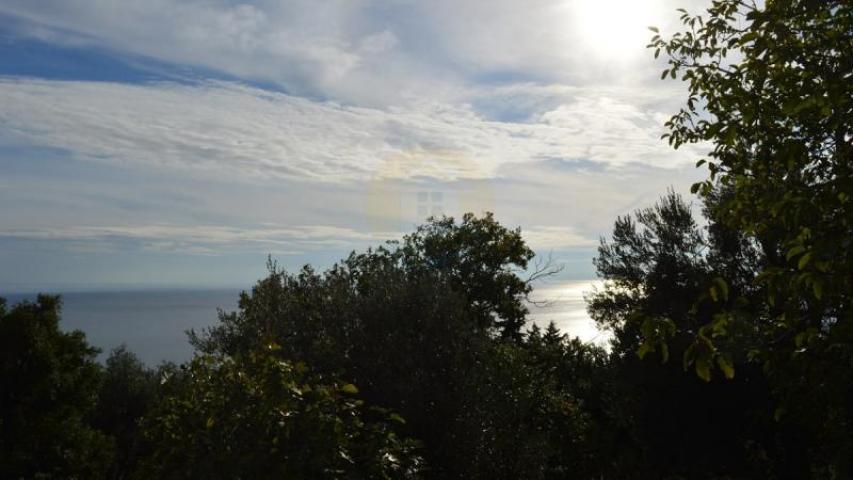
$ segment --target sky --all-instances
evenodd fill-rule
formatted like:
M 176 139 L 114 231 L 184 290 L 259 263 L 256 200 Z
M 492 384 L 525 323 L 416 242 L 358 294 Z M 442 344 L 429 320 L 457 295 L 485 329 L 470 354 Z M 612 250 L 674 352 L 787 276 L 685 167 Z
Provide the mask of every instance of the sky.
M 559 277 L 570 281 L 595 278 L 592 260 L 600 238 L 609 234 L 616 216 L 650 205 L 670 187 L 682 193 L 705 174 L 693 166 L 705 151 L 700 145 L 673 150 L 660 138 L 667 118 L 679 109 L 686 95 L 683 82 L 659 80 L 664 65 L 645 48 L 655 24 L 665 34 L 677 31 L 679 6 L 697 12 L 707 3 L 699 0 L 385 0 L 144 0 L 1 0 L 0 5 L 0 292 L 150 288 L 247 287 L 263 275 L 268 254 L 289 270 L 310 263 L 324 268 L 348 253 L 400 237 L 430 215 L 493 212 L 502 224 L 518 228 L 535 251 L 565 267 Z

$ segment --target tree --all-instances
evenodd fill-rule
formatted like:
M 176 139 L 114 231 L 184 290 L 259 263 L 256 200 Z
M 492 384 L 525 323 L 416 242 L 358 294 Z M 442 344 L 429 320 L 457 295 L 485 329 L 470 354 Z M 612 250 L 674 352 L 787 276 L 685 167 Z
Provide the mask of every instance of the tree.
M 238 312 L 221 314 L 220 324 L 200 335 L 193 335 L 192 341 L 203 353 L 237 355 L 254 351 L 268 341 L 281 345 L 275 355 L 290 362 L 303 362 L 310 367 L 309 375 L 320 379 L 337 378 L 356 384 L 367 403 L 388 408 L 403 415 L 407 424 L 398 426 L 399 434 L 423 440 L 430 478 L 541 478 L 562 449 L 552 449 L 547 440 L 556 436 L 555 429 L 570 426 L 582 430 L 582 416 L 569 391 L 556 389 L 551 377 L 540 372 L 523 346 L 524 297 L 530 290 L 529 283 L 518 276 L 515 270 L 525 267 L 532 254 L 517 232 L 501 227 L 490 214 L 480 219 L 466 214 L 460 223 L 448 218 L 434 219 L 397 243 L 353 255 L 321 274 L 308 267 L 293 275 L 271 266 L 270 275 L 241 297 Z M 572 430 L 566 430 L 566 448 L 577 443 L 568 442 Z
M 305 344 L 337 333 L 346 335 L 342 328 L 360 328 L 355 324 L 345 325 L 338 313 L 356 311 L 366 296 L 380 292 L 373 286 L 392 285 L 385 279 L 390 276 L 398 282 L 420 285 L 439 284 L 450 302 L 457 298 L 464 305 L 472 327 L 490 335 L 497 332 L 502 338 L 520 339 L 527 311 L 524 301 L 531 290 L 530 282 L 518 277 L 534 254 L 524 243 L 519 230 L 510 230 L 500 225 L 489 212 L 481 218 L 466 213 L 458 224 L 452 217 L 431 219 L 401 241 L 359 254 L 354 253 L 321 275 L 308 265 L 296 275 L 289 275 L 269 263 L 270 275 L 258 283 L 251 295 L 243 292 L 240 302 L 240 314 L 222 313 L 219 325 L 199 335 L 191 331 L 191 341 L 202 351 L 221 351 L 229 353 L 248 350 L 264 344 L 268 337 L 279 339 L 290 338 L 285 348 L 300 348 L 303 355 L 310 350 L 335 355 L 326 345 Z M 352 322 L 361 322 L 359 315 L 352 315 Z M 322 329 L 326 335 L 318 337 L 316 329 Z M 335 323 L 335 330 L 328 329 L 330 321 Z
M 613 434 L 618 432 L 609 405 L 612 401 L 610 395 L 613 390 L 610 365 L 605 349 L 586 343 L 561 332 L 552 321 L 543 331 L 535 323 L 527 333 L 523 346 L 525 353 L 525 361 L 532 374 L 542 387 L 534 394 L 544 400 L 540 414 L 535 416 L 537 429 L 545 439 L 535 447 L 546 453 L 546 459 L 543 478 L 552 479 L 577 478 L 615 478 L 618 471 L 615 465 L 619 450 Z
M 843 0 L 774 0 L 760 6 L 740 0 L 715 0 L 705 16 L 692 16 L 683 11 L 682 21 L 687 29 L 665 40 L 656 34 L 649 46 L 668 55 L 667 75 L 689 82 L 688 104 L 667 123 L 669 141 L 675 148 L 685 143 L 709 142 L 714 149 L 699 164 L 707 164 L 711 177 L 693 186 L 695 191 L 708 198 L 720 185 L 730 193 L 715 206 L 714 216 L 728 227 L 749 236 L 761 249 L 764 259 L 755 281 L 762 287 L 767 311 L 751 354 L 764 363 L 782 399 L 780 415 L 787 411 L 803 419 L 823 435 L 823 454 L 835 475 L 851 475 L 853 452 L 851 398 L 853 347 L 853 198 L 853 4 Z M 723 314 L 696 339 L 720 341 L 728 335 L 718 334 L 740 316 Z
M 122 345 L 111 352 L 105 363 L 102 383 L 98 392 L 97 403 L 91 415 L 93 426 L 115 440 L 115 455 L 109 471 L 109 478 L 120 479 L 129 478 L 136 469 L 140 457 L 144 452 L 146 446 L 141 437 L 140 422 L 152 406 L 158 392 L 160 378 L 157 371 L 146 366 L 131 352 Z
M 498 223 L 490 212 L 481 218 L 467 212 L 458 225 L 451 216 L 433 220 L 417 228 L 415 232 L 404 239 L 402 250 L 404 263 L 410 271 L 429 270 L 439 271 L 448 277 L 455 290 L 463 294 L 469 303 L 480 326 L 484 328 L 498 328 L 503 338 L 520 339 L 527 312 L 523 301 L 532 289 L 530 283 L 520 278 L 517 274 L 526 267 L 535 254 L 523 241 L 520 229 L 509 230 Z
M 4 300 L 0 299 L 0 478 L 102 478 L 111 459 L 112 446 L 108 438 L 88 425 L 86 419 L 95 406 L 100 379 L 100 370 L 94 359 L 98 350 L 88 345 L 82 332 L 64 333 L 59 328 L 61 302 L 58 297 L 39 295 L 35 302 L 21 302 L 7 311 Z
M 773 419 L 775 404 L 770 385 L 758 365 L 751 362 L 742 346 L 756 344 L 753 337 L 763 318 L 762 292 L 752 286 L 755 247 L 721 225 L 710 223 L 707 236 L 693 218 L 690 206 L 678 195 L 671 192 L 656 205 L 616 220 L 612 241 L 602 241 L 595 264 L 606 286 L 589 297 L 589 311 L 600 327 L 613 332 L 610 371 L 613 388 L 607 407 L 614 419 L 608 428 L 624 431 L 622 445 L 616 445 L 614 459 L 619 474 L 648 478 L 682 477 L 687 478 L 809 476 L 809 461 L 802 445 L 815 445 L 815 439 L 791 424 L 776 424 Z M 721 324 L 719 316 L 736 310 L 742 321 L 730 326 L 724 342 L 714 346 L 701 332 Z M 699 377 L 685 371 L 691 358 Z M 713 376 L 711 361 L 718 365 L 723 375 Z M 685 358 L 686 362 L 668 362 L 668 357 Z M 722 274 L 730 274 L 727 284 L 719 283 Z
M 319 384 L 307 378 L 305 366 L 284 361 L 272 354 L 277 347 L 269 344 L 268 350 L 233 357 L 206 355 L 198 356 L 187 366 L 184 374 L 167 380 L 163 395 L 146 421 L 146 434 L 154 449 L 139 474 L 143 478 L 292 478 L 296 479 L 333 478 L 405 479 L 418 478 L 424 465 L 415 452 L 416 444 L 395 434 L 390 424 L 403 421 L 401 417 L 377 408 L 367 407 L 358 397 L 358 389 L 352 384 L 338 382 Z

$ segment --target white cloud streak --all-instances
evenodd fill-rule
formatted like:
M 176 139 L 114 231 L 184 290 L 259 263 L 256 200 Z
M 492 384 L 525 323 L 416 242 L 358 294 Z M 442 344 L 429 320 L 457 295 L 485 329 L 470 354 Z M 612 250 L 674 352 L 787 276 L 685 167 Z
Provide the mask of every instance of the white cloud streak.
M 0 237 L 33 241 L 53 241 L 68 242 L 74 245 L 91 245 L 120 247 L 124 243 L 130 242 L 146 250 L 198 254 L 215 254 L 245 252 L 253 253 L 261 252 L 286 255 L 303 254 L 307 251 L 326 250 L 342 250 L 358 245 L 372 245 L 400 236 L 395 233 L 365 233 L 348 228 L 318 225 L 310 226 L 292 226 L 266 225 L 243 227 L 212 225 L 187 225 L 152 224 L 144 225 L 86 226 L 0 230 Z
M 0 237 L 30 241 L 70 242 L 72 249 L 87 245 L 95 245 L 99 248 L 115 249 L 130 242 L 147 250 L 196 254 L 216 254 L 246 252 L 252 253 L 261 252 L 285 255 L 295 255 L 317 250 L 340 251 L 357 247 L 377 246 L 387 241 L 400 239 L 405 232 L 364 232 L 352 228 L 323 225 L 298 226 L 260 225 L 243 227 L 216 225 L 137 224 L 133 225 L 49 227 L 12 229 L 0 229 Z M 530 246 L 539 251 L 568 249 L 593 246 L 597 243 L 583 237 L 568 227 L 548 227 L 525 228 L 522 235 Z
M 537 252 L 544 252 L 558 250 L 569 250 L 577 248 L 586 248 L 598 246 L 598 240 L 586 237 L 580 234 L 573 227 L 559 226 L 536 226 L 522 229 L 522 235 L 526 242 Z
M 442 175 L 448 178 L 493 178 L 502 164 L 553 159 L 581 159 L 611 167 L 639 163 L 661 167 L 682 166 L 696 160 L 697 151 L 689 149 L 674 151 L 659 140 L 662 112 L 626 100 L 626 91 L 576 88 L 569 91 L 550 92 L 548 102 L 556 105 L 525 124 L 485 120 L 468 106 L 425 103 L 408 108 L 375 109 L 343 106 L 223 82 L 209 82 L 193 85 L 163 83 L 136 85 L 90 82 L 72 82 L 0 78 L 0 126 L 7 141 L 68 150 L 80 158 L 113 164 L 186 169 L 202 173 L 260 179 L 290 178 L 334 182 L 361 181 L 385 175 L 389 160 L 408 157 L 415 151 L 429 162 L 430 151 L 452 152 L 461 159 L 459 165 L 448 165 L 443 152 L 441 169 L 427 172 L 417 169 L 392 173 L 399 176 Z M 528 95 L 541 95 L 533 89 Z

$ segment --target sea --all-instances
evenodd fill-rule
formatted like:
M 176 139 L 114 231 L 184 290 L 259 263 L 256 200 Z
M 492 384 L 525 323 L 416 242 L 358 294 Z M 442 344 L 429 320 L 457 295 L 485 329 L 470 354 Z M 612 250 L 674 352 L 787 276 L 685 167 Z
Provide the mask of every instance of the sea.
M 86 334 L 87 341 L 101 350 L 99 360 L 103 361 L 112 349 L 124 345 L 148 365 L 156 365 L 166 361 L 179 363 L 191 359 L 193 352 L 186 333 L 190 328 L 199 331 L 218 323 L 218 310 L 229 312 L 237 309 L 239 289 L 215 289 L 187 290 L 94 291 L 60 293 L 62 300 L 61 328 L 67 331 L 80 330 Z M 552 321 L 566 334 L 599 344 L 606 344 L 607 336 L 599 331 L 587 314 L 584 295 L 597 287 L 597 281 L 569 281 L 540 286 L 535 289 L 529 309 L 531 321 L 543 327 Z M 7 308 L 23 300 L 33 300 L 36 295 L 32 293 L 0 294 L 7 299 Z

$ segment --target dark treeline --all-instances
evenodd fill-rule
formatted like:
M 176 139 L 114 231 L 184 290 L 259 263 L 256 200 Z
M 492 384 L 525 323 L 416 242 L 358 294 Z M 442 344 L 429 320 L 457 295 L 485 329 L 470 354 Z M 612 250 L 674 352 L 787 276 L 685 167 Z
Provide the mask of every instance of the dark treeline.
M 518 231 L 502 227 L 491 214 L 431 219 L 401 240 L 347 257 L 326 271 L 285 272 L 271 261 L 268 276 L 241 295 L 238 312 L 221 312 L 217 326 L 188 335 L 196 353 L 188 364 L 149 367 L 120 347 L 100 366 L 83 334 L 59 329 L 61 300 L 50 296 L 12 306 L 0 301 L 0 478 L 211 478 L 754 479 L 853 479 L 853 135 L 853 10 L 847 1 L 776 0 L 760 7 L 742 1 L 719 0 L 700 18 L 683 13 L 684 31 L 666 40 L 656 35 L 649 46 L 669 58 L 665 75 L 686 80 L 690 94 L 686 106 L 667 123 L 670 144 L 710 143 L 709 178 L 693 186 L 703 218 L 694 218 L 690 203 L 672 191 L 653 205 L 616 220 L 610 237 L 602 241 L 593 264 L 606 286 L 587 297 L 590 316 L 613 336 L 608 350 L 567 337 L 552 325 L 543 329 L 529 324 L 526 301 L 534 285 L 523 275 L 535 257 Z

